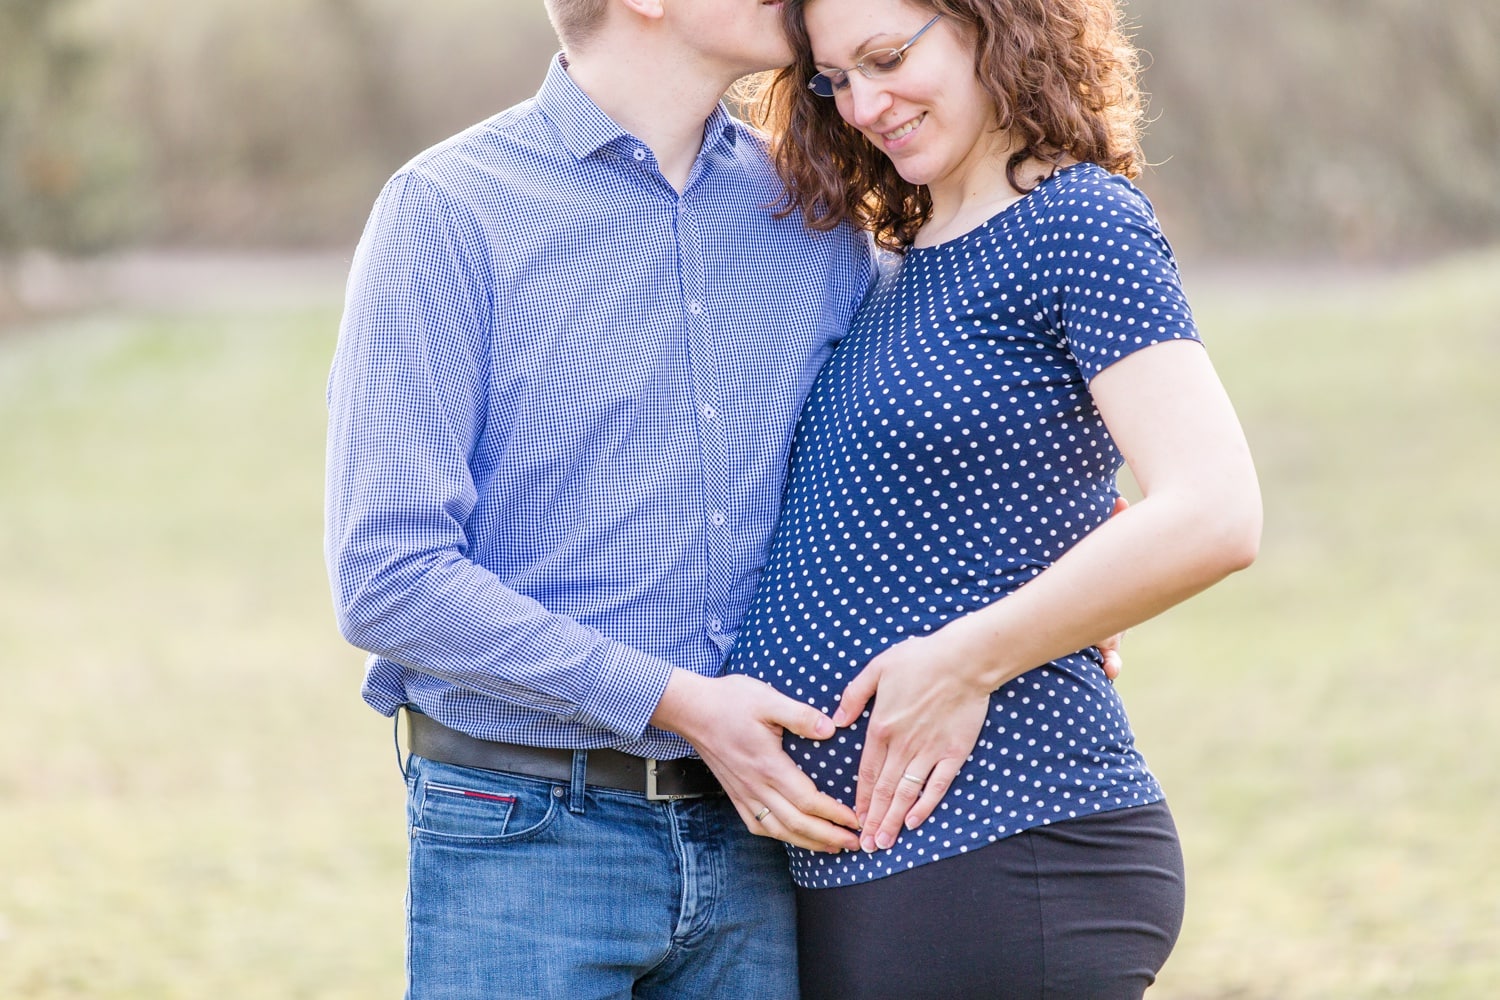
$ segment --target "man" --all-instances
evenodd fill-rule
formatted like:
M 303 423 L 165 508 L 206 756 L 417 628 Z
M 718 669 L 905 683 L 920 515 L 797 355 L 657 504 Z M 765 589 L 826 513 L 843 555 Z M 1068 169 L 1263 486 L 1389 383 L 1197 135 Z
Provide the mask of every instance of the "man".
M 775 522 L 792 428 L 811 380 L 863 296 L 871 271 L 865 240 L 848 229 L 814 235 L 770 210 L 781 194 L 759 140 L 718 103 L 734 79 L 790 60 L 775 5 L 752 0 L 547 0 L 563 49 L 535 97 L 421 154 L 391 180 L 377 201 L 354 261 L 330 389 L 327 555 L 341 632 L 370 653 L 363 697 L 384 714 L 410 709 L 408 997 L 795 997 L 793 907 L 780 839 L 822 850 L 858 849 L 853 812 L 818 793 L 780 749 L 781 728 L 821 739 L 834 734 L 828 718 L 747 678 L 715 676 L 753 594 Z

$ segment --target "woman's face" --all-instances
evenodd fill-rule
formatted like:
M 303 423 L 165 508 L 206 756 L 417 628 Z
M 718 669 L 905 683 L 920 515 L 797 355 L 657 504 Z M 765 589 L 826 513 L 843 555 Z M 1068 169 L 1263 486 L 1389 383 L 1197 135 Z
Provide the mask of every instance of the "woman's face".
M 935 198 L 945 196 L 945 188 L 978 179 L 977 169 L 993 174 L 993 158 L 1003 152 L 1003 138 L 995 131 L 995 105 L 974 74 L 975 54 L 972 40 L 950 19 L 939 19 L 907 50 L 899 66 L 872 78 L 852 68 L 873 50 L 902 48 L 934 16 L 934 12 L 902 0 L 812 0 L 805 8 L 805 21 L 817 69 L 848 69 L 848 86 L 826 99 L 835 101 L 840 115 L 890 158 L 899 174 L 909 183 L 929 186 Z

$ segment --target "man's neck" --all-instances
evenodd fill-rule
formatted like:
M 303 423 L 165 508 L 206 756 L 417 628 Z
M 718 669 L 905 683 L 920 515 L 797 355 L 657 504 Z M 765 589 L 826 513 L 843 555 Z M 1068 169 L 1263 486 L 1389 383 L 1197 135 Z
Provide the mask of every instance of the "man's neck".
M 674 54 L 654 52 L 648 36 L 633 39 L 605 40 L 581 53 L 568 55 L 568 71 L 573 80 L 611 119 L 651 148 L 666 179 L 680 192 L 684 188 L 703 143 L 705 123 L 734 79 L 721 79 Z

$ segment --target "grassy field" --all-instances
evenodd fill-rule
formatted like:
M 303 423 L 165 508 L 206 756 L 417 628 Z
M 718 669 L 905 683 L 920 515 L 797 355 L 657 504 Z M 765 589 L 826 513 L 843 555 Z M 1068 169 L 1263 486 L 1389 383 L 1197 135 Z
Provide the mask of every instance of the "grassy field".
M 389 725 L 359 703 L 360 657 L 335 636 L 320 559 L 322 390 L 334 334 L 337 289 L 322 306 L 102 314 L 0 335 L 0 675 L 10 709 L 0 730 L 0 998 L 374 998 L 400 995 L 404 839 Z M 1500 985 L 1500 703 L 1488 663 L 1500 566 L 1500 255 L 1490 253 L 1397 275 L 1188 280 L 1219 366 L 1242 411 L 1262 470 L 1268 509 L 1264 554 L 1253 570 L 1130 635 L 1123 689 L 1144 748 L 1169 790 L 1188 851 L 1190 910 L 1180 945 L 1153 996 L 1160 999 L 1476 998 Z

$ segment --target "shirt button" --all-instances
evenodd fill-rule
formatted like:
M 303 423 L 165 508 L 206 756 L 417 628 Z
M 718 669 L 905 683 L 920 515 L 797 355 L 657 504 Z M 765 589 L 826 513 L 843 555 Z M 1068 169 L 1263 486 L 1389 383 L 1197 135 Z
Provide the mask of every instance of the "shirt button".
M 717 416 L 717 412 L 715 408 L 707 404 L 703 404 L 700 408 L 700 413 L 705 419 L 712 420 Z
M 722 630 L 723 623 L 721 619 L 716 617 L 708 620 L 707 624 L 710 629 L 716 632 Z
M 696 300 L 690 300 L 688 304 L 689 312 L 696 316 L 702 314 L 703 308 L 700 302 Z
M 710 521 L 716 526 L 723 527 L 726 523 L 726 518 L 722 512 L 714 511 L 710 517 Z
M 646 157 L 646 151 L 641 148 L 634 149 L 634 157 L 636 161 L 644 161 Z

